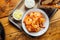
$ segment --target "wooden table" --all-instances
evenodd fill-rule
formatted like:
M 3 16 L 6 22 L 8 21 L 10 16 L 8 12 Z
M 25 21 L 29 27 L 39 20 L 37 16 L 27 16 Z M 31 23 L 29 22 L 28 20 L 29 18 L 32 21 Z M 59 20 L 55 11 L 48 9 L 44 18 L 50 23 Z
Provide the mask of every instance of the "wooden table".
M 5 15 L 7 16 L 7 15 L 9 15 L 9 14 L 5 14 L 5 13 L 0 14 L 0 17 L 2 17 L 2 18 L 0 18 L 0 22 L 2 23 L 5 31 L 5 40 L 60 40 L 60 9 L 56 12 L 56 14 L 50 19 L 50 26 L 48 30 L 45 34 L 39 37 L 33 38 L 25 34 L 25 35 L 23 31 L 21 32 L 19 29 L 16 28 L 14 25 L 9 22 L 8 17 L 5 17 Z M 5 4 L 5 1 L 3 0 L 3 2 L 1 2 L 1 0 L 0 0 L 0 4 L 5 4 L 8 10 L 7 11 L 9 11 L 9 9 L 12 10 L 14 8 L 11 6 L 10 5 L 16 5 L 18 1 L 17 0 L 11 0 L 12 4 L 9 5 L 10 2 L 9 3 L 7 1 L 8 5 Z M 3 16 L 4 16 L 4 19 Z M 8 1 L 10 1 L 8 0 Z M 9 7 L 10 6 L 10 8 Z M 2 5 L 3 6 L 3 5 Z M 11 7 L 12 7 L 12 8 Z M 9 9 L 8 8 L 9 8 Z M 11 8 L 11 9 L 10 8 Z
M 5 38 L 6 36 L 5 40 L 60 40 L 60 8 L 56 13 L 50 20 L 50 26 L 47 32 L 43 35 L 39 37 L 33 38 L 25 34 L 24 34 L 23 30 L 22 32 L 14 26 L 9 22 L 8 17 L 2 18 L 0 20 L 3 25 L 3 26 L 5 30 L 5 35 L 6 33 Z

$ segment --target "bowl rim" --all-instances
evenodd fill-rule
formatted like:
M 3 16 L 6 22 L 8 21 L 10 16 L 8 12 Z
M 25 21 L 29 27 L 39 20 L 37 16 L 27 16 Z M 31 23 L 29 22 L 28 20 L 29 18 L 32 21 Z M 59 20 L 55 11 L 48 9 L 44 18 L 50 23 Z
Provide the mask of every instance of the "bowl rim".
M 22 17 L 22 28 L 26 34 L 27 33 L 28 35 L 30 35 L 30 36 L 40 36 L 43 35 L 48 29 L 49 28 L 49 19 L 47 15 L 43 10 L 37 8 L 34 8 L 27 11 L 24 16 Z M 42 13 L 43 15 L 46 16 L 48 22 L 47 22 L 48 25 L 47 25 L 47 29 L 44 32 L 40 33 L 39 35 L 37 34 L 37 35 L 31 35 L 31 34 L 29 34 L 30 33 L 26 28 L 26 27 L 24 28 L 24 24 L 23 21 L 26 15 L 32 10 L 39 10 L 41 12 L 42 11 L 43 13 Z M 45 14 L 45 15 L 44 15 Z M 41 31 L 41 30 L 40 30 Z M 27 32 L 28 31 L 28 32 Z M 28 32 L 29 32 L 29 33 Z M 34 33 L 35 33 L 35 32 Z

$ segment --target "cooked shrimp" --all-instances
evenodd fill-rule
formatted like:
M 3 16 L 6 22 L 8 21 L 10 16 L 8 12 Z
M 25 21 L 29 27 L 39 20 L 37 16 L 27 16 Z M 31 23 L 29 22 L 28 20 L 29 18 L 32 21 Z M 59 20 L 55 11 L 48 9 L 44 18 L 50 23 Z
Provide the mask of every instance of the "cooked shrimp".
M 42 28 L 44 28 L 43 23 L 45 22 L 45 18 L 43 16 L 40 12 L 29 12 L 31 13 L 27 14 L 24 20 L 25 25 L 28 31 L 31 32 L 37 32 Z
M 24 21 L 26 24 L 31 24 L 32 23 L 32 19 L 28 16 L 27 16 Z

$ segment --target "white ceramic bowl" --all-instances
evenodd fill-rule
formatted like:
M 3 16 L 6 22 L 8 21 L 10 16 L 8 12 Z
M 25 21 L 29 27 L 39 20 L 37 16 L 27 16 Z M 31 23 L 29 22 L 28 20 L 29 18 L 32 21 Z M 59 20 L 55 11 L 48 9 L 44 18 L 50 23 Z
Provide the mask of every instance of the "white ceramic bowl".
M 25 0 L 25 5 L 27 8 L 31 8 L 35 6 L 35 0 Z
M 22 19 L 22 27 L 23 29 L 28 35 L 33 36 L 40 36 L 44 34 L 47 30 L 49 26 L 49 19 L 47 15 L 43 10 L 39 9 L 35 8 L 37 9 L 31 9 L 26 12 Z M 35 11 L 40 12 L 44 15 L 46 20 L 44 24 L 45 28 L 42 29 L 38 32 L 29 32 L 26 28 L 25 24 L 23 22 L 26 15 L 30 12 L 32 11 L 33 13 Z
M 18 9 L 14 11 L 12 15 L 14 19 L 18 21 L 19 20 L 21 20 L 23 15 L 23 11 Z M 19 19 L 14 16 L 16 13 L 19 17 L 19 13 L 21 16 Z

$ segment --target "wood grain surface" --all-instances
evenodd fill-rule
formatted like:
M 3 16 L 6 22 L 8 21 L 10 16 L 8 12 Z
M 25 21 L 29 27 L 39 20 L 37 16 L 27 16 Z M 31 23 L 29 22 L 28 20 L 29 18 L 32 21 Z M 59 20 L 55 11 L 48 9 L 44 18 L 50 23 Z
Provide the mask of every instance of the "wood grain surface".
M 21 31 L 18 29 L 13 25 L 9 22 L 8 17 L 7 17 L 0 19 L 0 20 L 3 25 L 5 32 L 6 35 L 5 38 L 6 36 L 5 40 L 60 40 L 60 20 L 57 20 L 60 18 L 59 14 L 60 16 L 59 12 L 60 14 L 60 8 L 52 18 L 51 18 L 50 22 L 50 26 L 47 32 L 43 35 L 39 37 L 35 37 L 35 38 L 29 36 L 22 31 Z M 56 16 L 57 16 L 57 17 L 56 18 Z M 58 21 L 55 21 L 56 20 Z M 55 22 L 52 22 L 53 21 Z
M 16 28 L 13 24 L 11 24 L 8 19 L 8 17 L 5 17 L 5 16 L 8 16 L 10 14 L 8 13 L 9 12 L 9 9 L 8 8 L 12 8 L 11 10 L 16 6 L 11 6 L 11 7 L 9 7 L 9 3 L 7 4 L 7 7 L 6 4 L 7 2 L 5 2 L 4 0 L 0 0 L 0 7 L 2 5 L 4 9 L 4 4 L 6 6 L 6 10 L 4 11 L 5 12 L 6 10 L 8 11 L 6 13 L 3 13 L 1 12 L 1 9 L 0 12 L 1 12 L 0 14 L 0 21 L 2 23 L 5 31 L 5 40 L 60 40 L 60 9 L 55 13 L 55 15 L 50 19 L 50 25 L 48 31 L 45 34 L 39 37 L 31 37 L 24 33 L 24 32 L 19 30 L 19 29 Z M 10 5 L 16 5 L 17 2 L 18 2 L 17 0 L 11 0 L 12 4 L 10 4 Z M 1 18 L 4 17 L 4 18 Z M 6 0 L 7 1 L 7 0 Z M 8 0 L 9 1 L 9 0 Z M 2 14 L 1 13 L 2 13 Z
M 20 0 L 0 0 L 0 18 L 10 15 L 8 14 L 13 10 Z

